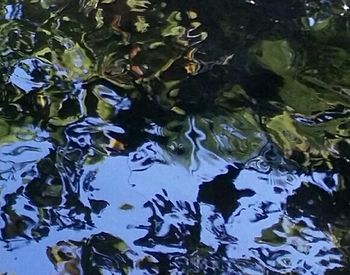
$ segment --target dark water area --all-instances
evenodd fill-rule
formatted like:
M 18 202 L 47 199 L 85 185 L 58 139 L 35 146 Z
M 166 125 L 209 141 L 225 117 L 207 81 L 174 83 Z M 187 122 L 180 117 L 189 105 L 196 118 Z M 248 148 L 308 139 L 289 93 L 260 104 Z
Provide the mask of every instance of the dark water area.
M 290 274 L 350 274 L 350 23 L 350 1 L 214 0 L 78 0 L 0 0 L 0 274 Z

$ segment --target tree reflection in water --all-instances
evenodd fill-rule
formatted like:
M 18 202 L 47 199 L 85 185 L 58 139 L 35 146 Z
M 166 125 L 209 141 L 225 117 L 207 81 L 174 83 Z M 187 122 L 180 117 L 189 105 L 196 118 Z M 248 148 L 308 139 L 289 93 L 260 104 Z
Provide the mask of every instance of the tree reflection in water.
M 19 274 L 126 274 L 131 273 L 162 274 L 172 273 L 239 274 L 285 273 L 320 274 L 337 271 L 348 272 L 349 254 L 348 119 L 349 111 L 348 16 L 345 2 L 293 1 L 287 4 L 277 1 L 210 1 L 206 3 L 170 1 L 50 1 L 27 2 L 2 1 L 1 33 L 0 152 L 0 211 L 1 245 L 0 272 L 15 272 Z

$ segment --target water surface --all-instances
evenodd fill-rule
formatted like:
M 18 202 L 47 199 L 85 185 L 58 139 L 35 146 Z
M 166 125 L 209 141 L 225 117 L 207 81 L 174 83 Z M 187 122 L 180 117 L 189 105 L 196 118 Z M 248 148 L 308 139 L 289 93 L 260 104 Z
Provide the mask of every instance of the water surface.
M 234 1 L 84 0 L 76 1 L 62 0 L 18 1 L 2 0 L 0 4 L 0 86 L 0 272 L 8 274 L 330 274 L 350 272 L 349 258 L 350 200 L 349 171 L 350 58 L 349 1 L 339 1 Z

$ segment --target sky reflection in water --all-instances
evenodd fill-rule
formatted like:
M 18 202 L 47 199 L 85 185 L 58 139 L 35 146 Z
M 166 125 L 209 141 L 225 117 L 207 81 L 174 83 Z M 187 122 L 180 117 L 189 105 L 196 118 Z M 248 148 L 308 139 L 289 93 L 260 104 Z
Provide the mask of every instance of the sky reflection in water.
M 221 274 L 283 274 L 291 272 L 303 274 L 321 274 L 338 269 L 346 272 L 348 268 L 349 189 L 347 164 L 349 160 L 348 122 L 349 106 L 347 50 L 337 37 L 344 33 L 344 18 L 337 1 L 327 4 L 300 0 L 286 5 L 278 1 L 238 2 L 201 5 L 197 2 L 125 1 L 80 1 L 79 5 L 68 1 L 42 1 L 29 4 L 2 1 L 2 29 L 1 56 L 2 74 L 0 98 L 0 252 L 0 271 L 18 274 L 180 274 L 184 273 Z M 325 54 L 315 63 L 315 51 Z M 228 15 L 222 14 L 222 5 L 226 6 Z

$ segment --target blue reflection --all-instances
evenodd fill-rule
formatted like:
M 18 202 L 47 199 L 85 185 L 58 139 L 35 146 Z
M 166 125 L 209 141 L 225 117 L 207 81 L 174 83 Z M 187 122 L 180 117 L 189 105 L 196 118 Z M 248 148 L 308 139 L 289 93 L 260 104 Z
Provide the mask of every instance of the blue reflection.
M 5 18 L 6 20 L 10 20 L 21 19 L 23 15 L 22 6 L 21 2 L 16 4 L 11 5 L 7 5 L 4 7 L 5 11 Z

